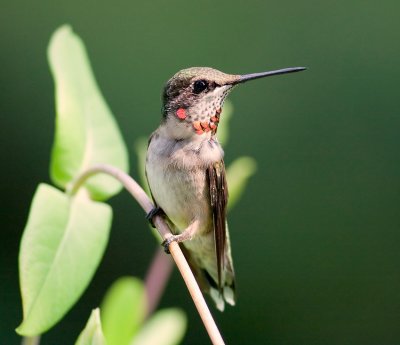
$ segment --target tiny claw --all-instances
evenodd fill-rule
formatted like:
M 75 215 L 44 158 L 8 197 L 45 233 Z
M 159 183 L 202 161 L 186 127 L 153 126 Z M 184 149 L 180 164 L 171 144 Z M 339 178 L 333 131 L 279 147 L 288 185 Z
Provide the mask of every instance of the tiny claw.
M 157 215 L 163 215 L 165 214 L 163 210 L 159 207 L 154 207 L 146 216 L 146 218 L 149 222 L 152 227 L 155 228 L 155 226 L 153 222 L 153 217 Z
M 161 244 L 164 248 L 165 253 L 170 254 L 169 247 L 172 242 L 177 241 L 176 237 L 175 236 L 171 236 L 169 237 L 162 242 Z

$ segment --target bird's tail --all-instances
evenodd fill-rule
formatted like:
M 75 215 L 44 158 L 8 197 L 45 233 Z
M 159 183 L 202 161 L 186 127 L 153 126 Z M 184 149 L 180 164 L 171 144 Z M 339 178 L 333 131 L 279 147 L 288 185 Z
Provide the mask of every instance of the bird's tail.
M 221 311 L 223 311 L 225 307 L 225 302 L 233 306 L 236 300 L 235 281 L 235 277 L 230 247 L 229 234 L 227 237 L 227 247 L 225 252 L 224 263 L 221 280 L 221 286 L 218 286 L 218 278 L 216 260 L 212 260 L 213 264 L 204 265 L 206 264 L 203 260 L 197 260 L 190 250 L 183 246 L 181 246 L 183 252 L 201 289 L 205 293 L 209 294 L 215 303 L 216 307 Z
M 225 302 L 226 302 L 234 307 L 236 300 L 235 281 L 235 277 L 231 252 L 231 248 L 229 235 L 229 231 L 227 229 L 226 246 L 221 284 L 223 286 L 216 288 L 210 285 L 210 295 L 215 302 L 217 308 L 221 311 L 223 311 L 225 307 Z

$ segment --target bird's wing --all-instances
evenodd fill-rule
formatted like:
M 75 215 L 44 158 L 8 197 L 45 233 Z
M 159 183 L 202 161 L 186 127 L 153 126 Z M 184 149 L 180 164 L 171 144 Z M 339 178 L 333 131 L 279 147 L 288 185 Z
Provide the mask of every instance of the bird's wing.
M 219 288 L 222 289 L 221 277 L 224 263 L 224 259 L 226 247 L 226 209 L 228 196 L 228 192 L 226 180 L 225 169 L 223 160 L 212 164 L 207 168 L 207 174 L 209 182 L 210 200 L 213 218 L 214 235 L 215 239 L 216 253 L 217 261 L 218 283 Z
M 147 163 L 145 166 L 145 175 L 147 183 L 151 197 L 153 201 L 154 207 L 158 207 L 158 205 L 155 199 L 151 190 L 151 188 L 148 177 L 147 172 Z M 147 143 L 147 151 L 148 149 L 150 144 L 153 137 L 155 133 L 154 131 L 150 136 Z

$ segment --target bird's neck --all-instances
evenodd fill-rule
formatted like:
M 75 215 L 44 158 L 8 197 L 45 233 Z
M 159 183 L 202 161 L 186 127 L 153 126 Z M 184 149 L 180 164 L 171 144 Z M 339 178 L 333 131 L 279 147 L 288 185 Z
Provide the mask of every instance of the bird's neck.
M 172 130 L 163 123 L 154 133 L 152 137 L 153 147 L 160 156 L 167 157 L 171 160 L 177 162 L 185 162 L 185 164 L 207 166 L 212 163 L 219 161 L 223 158 L 224 152 L 216 137 L 209 132 L 205 133 L 201 135 L 193 134 L 189 136 L 184 136 L 177 130 Z

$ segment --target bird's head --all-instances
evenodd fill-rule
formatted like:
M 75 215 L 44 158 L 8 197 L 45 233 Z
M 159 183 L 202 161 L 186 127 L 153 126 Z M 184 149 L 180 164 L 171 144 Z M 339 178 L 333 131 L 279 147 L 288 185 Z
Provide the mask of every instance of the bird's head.
M 240 75 L 227 74 L 215 69 L 207 67 L 191 67 L 193 68 L 184 69 L 175 74 L 165 85 L 163 95 L 163 108 L 162 108 L 164 123 L 170 135 L 178 139 L 184 139 L 193 136 L 204 136 L 211 137 L 216 134 L 223 105 L 225 99 L 234 86 L 247 81 L 269 76 L 300 71 L 306 69 L 302 67 L 289 68 L 273 71 L 250 74 Z

